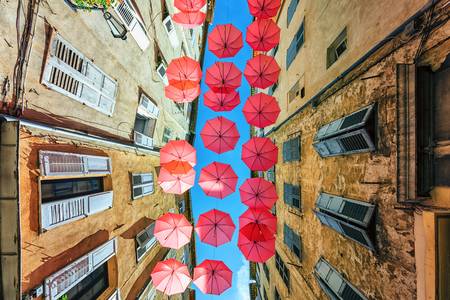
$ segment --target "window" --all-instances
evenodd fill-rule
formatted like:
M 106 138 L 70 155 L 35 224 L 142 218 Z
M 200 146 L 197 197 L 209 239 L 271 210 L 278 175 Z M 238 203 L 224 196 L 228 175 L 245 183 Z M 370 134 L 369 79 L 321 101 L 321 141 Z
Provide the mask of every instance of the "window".
M 57 33 L 51 42 L 50 53 L 43 75 L 43 84 L 52 89 L 105 114 L 112 115 L 114 111 L 117 83 L 89 60 L 80 52 L 72 46 Z
M 83 279 L 83 280 L 73 287 L 60 298 L 68 300 L 89 299 L 96 299 L 107 289 L 109 285 L 108 278 L 108 274 L 107 263 L 103 263 L 101 266 L 96 269 L 90 274 Z
M 129 0 L 124 0 L 115 4 L 115 10 L 119 17 L 121 19 L 125 26 L 131 34 L 138 45 L 142 51 L 148 48 L 150 41 L 147 35 L 144 23 L 137 12 L 137 10 Z
M 304 21 L 303 21 L 293 39 L 287 51 L 286 60 L 286 68 L 288 69 L 294 60 L 298 53 L 304 43 Z
M 49 180 L 45 180 L 41 181 L 41 199 L 43 203 L 55 201 L 63 199 L 78 197 L 93 194 L 99 193 L 103 191 L 103 177 L 96 177 L 94 178 L 75 178 L 67 179 Z
M 346 155 L 364 152 L 375 151 L 376 107 L 374 103 L 340 119 L 336 120 L 321 127 L 315 136 L 313 145 L 316 151 L 322 157 L 327 157 L 341 155 Z
M 301 191 L 300 186 L 284 183 L 284 202 L 289 205 L 299 209 L 301 208 Z
M 284 242 L 289 249 L 300 259 L 301 259 L 301 241 L 300 236 L 296 233 L 286 224 L 284 224 L 284 232 L 283 230 L 284 236 Z
M 267 292 L 265 288 L 263 288 L 263 296 L 264 300 L 268 300 Z
M 271 97 L 272 96 L 278 87 L 278 81 L 270 87 L 268 91 L 268 93 Z
M 184 213 L 186 210 L 186 206 L 185 201 L 184 199 L 180 199 L 182 200 L 178 201 L 178 207 L 179 213 Z
M 150 249 L 155 245 L 156 245 L 156 238 L 154 235 L 154 231 L 155 223 L 153 222 L 141 232 L 136 236 L 136 253 L 137 261 L 139 262 Z
M 172 130 L 167 127 L 164 128 L 164 129 L 162 141 L 164 142 L 162 143 L 167 143 L 171 140 Z
M 323 224 L 331 228 L 341 234 L 353 240 L 371 250 L 374 250 L 373 235 L 371 225 L 375 211 L 375 206 L 369 203 L 341 197 L 325 193 L 320 193 L 316 203 L 316 215 Z
M 327 49 L 327 68 L 328 68 L 336 62 L 339 58 L 347 49 L 347 30 L 345 27 L 344 29 L 339 35 Z
M 141 174 L 132 174 L 132 182 L 133 200 L 140 198 L 153 193 L 154 191 L 154 178 L 152 173 L 143 173 Z
M 275 287 L 274 295 L 274 299 L 277 300 L 282 300 L 277 289 Z
M 270 273 L 268 267 L 267 268 L 267 263 L 263 263 L 263 268 L 267 282 L 270 282 Z
M 283 143 L 283 161 L 286 162 L 299 161 L 300 159 L 301 148 L 300 137 L 295 137 Z
M 159 109 L 156 104 L 152 101 L 146 95 L 142 94 L 138 108 L 137 113 L 135 120 L 134 133 L 134 142 L 139 145 L 150 148 L 153 148 L 154 140 L 153 142 L 153 137 L 156 126 L 157 119 L 159 114 Z
M 288 27 L 295 13 L 297 7 L 300 1 L 301 0 L 291 0 L 289 6 L 288 5 L 287 18 L 287 25 Z
M 290 275 L 289 270 L 286 265 L 281 258 L 278 253 L 277 251 L 275 254 L 275 258 L 276 268 L 283 281 L 288 289 L 290 289 Z
M 351 284 L 324 259 L 320 258 L 315 267 L 315 275 L 323 291 L 332 299 L 342 299 L 363 300 L 368 299 Z
M 276 206 L 276 202 L 272 207 L 271 212 L 275 217 L 277 213 L 276 210 L 277 212 Z
M 179 41 L 177 35 L 176 29 L 166 5 L 165 0 L 161 0 L 161 13 L 163 25 L 165 30 L 168 35 L 170 42 L 174 48 L 178 47 L 179 45 Z
M 300 84 L 298 80 L 291 88 L 288 93 L 288 102 L 290 103 L 296 99 L 300 94 Z
M 276 179 L 275 166 L 273 166 L 268 170 L 266 172 L 266 178 L 267 180 L 272 182 L 275 183 L 276 181 Z
M 275 57 L 279 49 L 279 44 L 277 44 L 272 50 L 272 56 Z

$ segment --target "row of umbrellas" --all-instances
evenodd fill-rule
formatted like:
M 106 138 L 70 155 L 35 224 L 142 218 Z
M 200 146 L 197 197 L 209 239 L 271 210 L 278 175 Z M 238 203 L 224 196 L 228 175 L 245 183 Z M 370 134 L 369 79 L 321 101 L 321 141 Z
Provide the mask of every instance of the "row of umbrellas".
M 185 28 L 190 29 L 194 28 L 203 24 L 206 18 L 206 14 L 201 11 L 206 4 L 206 0 L 174 0 L 174 6 L 180 11 L 173 15 L 173 19 L 176 23 Z

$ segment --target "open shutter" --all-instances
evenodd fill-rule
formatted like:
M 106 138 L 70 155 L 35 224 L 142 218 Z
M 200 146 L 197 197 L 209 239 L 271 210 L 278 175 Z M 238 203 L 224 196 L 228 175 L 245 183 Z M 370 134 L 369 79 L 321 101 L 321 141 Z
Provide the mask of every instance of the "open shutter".
M 114 256 L 117 250 L 117 239 L 113 239 L 108 242 L 104 245 L 100 247 L 93 251 L 92 256 L 92 260 L 94 269 L 108 260 L 113 256 Z
M 166 73 L 166 66 L 162 63 L 158 66 L 157 71 L 158 75 L 163 82 L 166 86 L 170 84 L 169 83 Z
M 111 163 L 110 158 L 106 157 L 94 156 L 84 156 L 83 159 L 85 162 L 85 168 L 87 173 L 92 174 L 110 174 L 111 172 Z
M 291 160 L 291 156 L 290 145 L 291 147 L 290 141 L 285 141 L 283 144 L 283 158 L 284 162 L 287 162 Z
M 138 113 L 142 115 L 150 118 L 157 119 L 159 115 L 159 109 L 157 105 L 146 96 L 147 95 L 141 94 L 140 104 L 138 108 Z
M 313 145 L 314 147 L 321 157 L 327 157 L 339 155 L 346 155 L 364 152 L 369 152 L 375 150 L 375 145 L 370 136 L 369 132 L 364 128 L 334 137 L 316 142 Z
M 84 175 L 84 165 L 82 156 L 74 154 L 68 153 L 58 152 L 44 151 L 40 151 L 40 160 L 41 174 L 45 176 L 71 175 Z
M 292 205 L 292 185 L 285 183 L 284 184 L 284 202 L 289 205 Z
M 169 37 L 170 42 L 174 48 L 178 47 L 179 46 L 179 42 L 176 31 L 175 26 L 172 20 L 170 15 L 163 20 L 163 25 Z
M 291 1 L 288 7 L 287 18 L 287 25 L 289 26 L 290 23 L 293 17 L 299 2 L 299 0 L 291 0 Z
M 93 214 L 112 208 L 113 204 L 113 191 L 108 191 L 110 192 L 101 193 L 89 196 L 88 197 L 88 203 L 89 209 L 88 213 L 89 215 Z
M 127 0 L 123 0 L 116 5 L 115 10 L 126 27 L 128 29 L 138 45 L 141 49 L 143 51 L 149 46 L 150 42 L 145 29 L 140 19 L 131 3 Z
M 284 225 L 283 230 L 284 238 L 284 242 L 291 250 L 292 248 L 292 232 L 290 228 L 285 224 Z
M 294 185 L 292 185 L 291 188 L 291 199 L 292 206 L 299 208 L 301 208 L 301 190 L 300 186 Z
M 286 65 L 288 69 L 294 60 L 296 56 L 297 52 L 297 45 L 295 37 L 294 38 L 291 43 L 288 49 L 287 48 L 286 61 Z

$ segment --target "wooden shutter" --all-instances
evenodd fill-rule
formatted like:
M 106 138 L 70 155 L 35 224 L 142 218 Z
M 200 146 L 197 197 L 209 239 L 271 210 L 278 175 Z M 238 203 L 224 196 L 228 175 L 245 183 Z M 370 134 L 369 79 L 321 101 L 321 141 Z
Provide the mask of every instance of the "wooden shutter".
M 159 115 L 159 109 L 157 105 L 145 95 L 143 94 L 142 93 L 140 100 L 140 104 L 138 108 L 138 113 L 146 117 L 157 119 Z
M 365 128 L 349 132 L 345 134 L 319 141 L 314 143 L 313 146 L 318 153 L 322 157 L 329 157 L 339 155 L 346 155 L 364 152 L 368 152 L 373 151 L 376 149 L 369 132 Z
M 290 153 L 291 151 L 290 157 L 292 161 L 299 160 L 300 160 L 300 137 L 296 137 L 290 140 Z
M 153 138 L 147 136 L 137 131 L 134 131 L 134 141 L 137 145 L 144 146 L 144 147 L 152 149 L 154 144 L 154 142 Z
M 163 20 L 163 25 L 169 37 L 170 42 L 174 48 L 177 48 L 179 46 L 179 42 L 177 34 L 175 27 L 175 25 L 172 20 L 170 15 Z
M 97 194 L 88 196 L 88 204 L 89 208 L 88 213 L 89 215 L 93 214 L 112 208 L 113 204 L 113 191 L 107 191 L 109 192 L 101 193 Z
M 286 61 L 286 68 L 288 69 L 294 60 L 296 56 L 297 52 L 297 43 L 294 35 L 294 38 L 291 43 L 288 49 L 287 48 Z
M 111 163 L 110 158 L 106 157 L 94 156 L 83 156 L 83 159 L 85 163 L 85 168 L 87 173 L 92 174 L 110 174 L 111 172 Z
M 285 141 L 283 144 L 283 158 L 284 162 L 287 162 L 291 160 L 291 156 L 290 158 L 291 152 L 289 148 L 290 148 L 290 141 Z
M 45 151 L 40 151 L 40 160 L 41 174 L 45 176 L 79 175 L 90 174 L 111 174 L 111 162 L 108 157 L 92 156 L 61 152 Z
M 289 26 L 290 23 L 294 15 L 299 2 L 299 0 L 291 0 L 289 6 L 288 5 L 287 18 L 287 25 Z
M 292 185 L 285 183 L 284 184 L 284 202 L 289 205 L 292 205 Z
M 149 45 L 150 41 L 148 37 L 144 26 L 142 20 L 141 20 L 132 4 L 128 0 L 124 0 L 115 5 L 115 10 L 118 15 L 126 27 L 130 32 L 133 37 L 140 48 L 143 52 Z
M 288 100 L 289 104 L 291 102 L 299 95 L 300 91 L 300 83 L 301 82 L 297 81 L 296 82 L 291 88 L 288 93 Z
M 292 206 L 296 207 L 300 209 L 301 207 L 301 190 L 300 186 L 296 185 L 292 185 L 291 188 L 291 195 L 292 201 L 291 199 Z

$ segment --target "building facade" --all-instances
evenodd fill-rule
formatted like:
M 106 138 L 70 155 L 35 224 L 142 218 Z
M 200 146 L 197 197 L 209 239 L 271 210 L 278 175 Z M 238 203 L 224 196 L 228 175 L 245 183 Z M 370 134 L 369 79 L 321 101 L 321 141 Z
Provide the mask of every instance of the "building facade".
M 448 1 L 305 1 L 285 0 L 276 20 L 281 29 L 281 43 L 272 53 L 282 69 L 278 84 L 266 91 L 278 99 L 282 111 L 276 125 L 269 128 L 253 130 L 254 134 L 270 137 L 280 148 L 277 165 L 263 175 L 275 183 L 279 197 L 273 212 L 278 218 L 276 253 L 267 263 L 255 265 L 256 298 L 263 299 L 449 299 L 449 262 L 450 178 L 449 125 L 445 115 L 450 107 L 448 84 L 450 60 Z
M 193 104 L 178 105 L 164 97 L 164 88 L 167 83 L 165 69 L 172 59 L 185 55 L 201 61 L 203 56 L 207 27 L 212 18 L 213 2 L 207 5 L 208 20 L 205 25 L 192 30 L 186 30 L 172 22 L 170 15 L 174 12 L 173 1 L 119 0 L 106 10 L 81 8 L 72 1 L 31 1 L 1 2 L 0 33 L 2 37 L 0 75 L 2 85 L 0 147 L 0 169 L 1 295 L 2 299 L 155 299 L 164 297 L 152 287 L 150 273 L 157 262 L 169 257 L 174 257 L 188 264 L 191 269 L 195 264 L 194 243 L 176 251 L 162 248 L 153 236 L 154 220 L 168 211 L 184 213 L 192 220 L 189 195 L 175 196 L 163 193 L 156 182 L 159 170 L 159 149 L 171 139 L 191 139 Z M 175 298 L 191 299 L 195 297 L 192 289 Z

